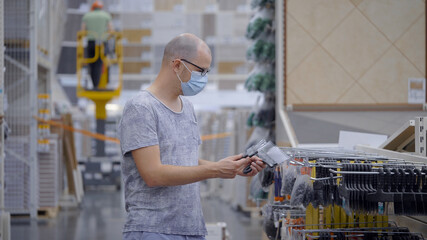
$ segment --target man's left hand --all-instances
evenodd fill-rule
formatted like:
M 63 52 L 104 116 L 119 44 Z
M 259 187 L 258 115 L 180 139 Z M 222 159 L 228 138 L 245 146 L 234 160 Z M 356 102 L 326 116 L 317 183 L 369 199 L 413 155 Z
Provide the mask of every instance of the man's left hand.
M 259 157 L 255 156 L 254 156 L 250 158 L 251 162 L 251 167 L 252 171 L 247 174 L 245 174 L 243 173 L 243 169 L 246 168 L 247 165 L 243 167 L 243 168 L 239 170 L 238 175 L 247 177 L 254 176 L 259 172 L 263 170 L 266 166 L 266 165 Z

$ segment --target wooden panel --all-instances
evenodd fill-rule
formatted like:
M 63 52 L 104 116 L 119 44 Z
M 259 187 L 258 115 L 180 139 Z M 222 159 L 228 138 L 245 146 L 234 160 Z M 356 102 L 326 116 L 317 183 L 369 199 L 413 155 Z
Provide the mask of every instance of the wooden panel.
M 218 65 L 218 73 L 221 74 L 229 74 L 236 73 L 236 68 L 240 67 L 245 64 L 243 63 L 245 62 L 219 62 Z
M 123 56 L 126 57 L 141 57 L 141 56 L 143 52 L 147 52 L 151 50 L 151 47 L 147 46 L 124 46 L 123 49 Z
M 149 67 L 151 66 L 151 63 L 149 62 L 125 62 L 123 65 L 123 72 L 124 74 L 135 73 L 141 73 L 142 68 Z
M 173 11 L 176 5 L 183 5 L 184 0 L 156 0 L 155 2 L 154 0 L 155 6 L 155 10 L 158 11 Z
M 284 76 L 285 106 L 298 104 L 300 108 L 306 105 L 313 110 L 316 105 L 321 107 L 325 105 L 338 107 L 345 110 L 357 110 L 356 105 L 364 107 L 371 105 L 376 108 L 389 104 L 399 107 L 407 105 L 408 93 L 407 85 L 409 78 L 420 78 L 425 77 L 426 53 L 426 30 L 425 3 L 420 1 L 402 2 L 398 0 L 391 0 L 386 3 L 379 0 L 352 2 L 334 0 L 326 1 L 307 0 L 293 1 L 284 1 L 284 43 L 285 53 L 284 66 L 285 71 Z
M 142 37 L 149 36 L 153 35 L 151 29 L 123 29 L 122 33 L 125 40 L 126 38 L 128 42 L 137 43 L 141 43 L 142 41 Z

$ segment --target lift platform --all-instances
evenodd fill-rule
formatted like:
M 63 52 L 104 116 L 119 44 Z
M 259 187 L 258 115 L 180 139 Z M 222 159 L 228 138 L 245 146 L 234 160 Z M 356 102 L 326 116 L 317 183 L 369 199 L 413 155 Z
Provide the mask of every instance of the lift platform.
M 89 31 L 79 31 L 77 35 L 76 73 L 78 82 L 76 91 L 78 98 L 86 98 L 91 100 L 95 103 L 96 133 L 105 134 L 105 121 L 107 117 L 106 104 L 112 99 L 120 96 L 123 83 L 123 61 L 122 34 L 119 32 L 109 32 L 98 38 L 106 40 L 97 42 L 94 56 L 90 58 L 85 57 L 85 42 Z M 97 88 L 88 88 L 87 84 L 83 84 L 82 69 L 92 63 L 96 62 L 98 59 L 102 59 L 102 71 L 99 83 Z M 109 72 L 110 67 L 116 65 L 118 68 L 118 81 L 117 85 L 113 87 L 109 86 L 110 79 Z M 97 139 L 96 146 L 96 156 L 105 156 L 105 142 Z M 105 54 L 104 42 L 114 40 L 114 51 L 110 54 Z M 92 32 L 91 32 L 91 34 L 97 34 Z

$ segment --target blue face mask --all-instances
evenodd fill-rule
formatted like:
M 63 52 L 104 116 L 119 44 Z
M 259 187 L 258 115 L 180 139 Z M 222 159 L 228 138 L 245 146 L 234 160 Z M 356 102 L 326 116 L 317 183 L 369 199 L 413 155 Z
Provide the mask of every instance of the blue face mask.
M 207 74 L 203 76 L 202 77 L 201 72 L 191 71 L 189 70 L 187 66 L 183 63 L 186 69 L 191 72 L 191 77 L 189 81 L 187 82 L 183 82 L 177 73 L 177 76 L 180 81 L 182 90 L 184 96 L 193 96 L 197 94 L 203 90 L 207 83 L 208 79 L 208 78 Z

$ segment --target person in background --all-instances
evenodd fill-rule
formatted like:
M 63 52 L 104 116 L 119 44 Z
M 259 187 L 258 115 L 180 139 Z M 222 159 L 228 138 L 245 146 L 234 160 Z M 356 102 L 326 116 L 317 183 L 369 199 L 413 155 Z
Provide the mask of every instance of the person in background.
M 258 156 L 243 158 L 242 154 L 231 156 L 215 162 L 199 159 L 198 154 L 199 145 L 202 144 L 195 112 L 193 106 L 189 100 L 180 95 L 193 96 L 202 91 L 208 80 L 208 74 L 212 59 L 211 52 L 206 43 L 194 35 L 190 34 L 182 34 L 171 40 L 165 47 L 161 68 L 157 77 L 148 89 L 141 91 L 126 103 L 119 126 L 119 136 L 122 153 L 122 176 L 124 184 L 125 204 L 127 218 L 123 231 L 123 240 L 204 240 L 207 233 L 203 216 L 200 196 L 199 181 L 211 178 L 233 178 L 237 175 L 246 176 L 254 176 L 266 166 Z M 250 163 L 252 171 L 245 175 L 242 170 Z
M 81 30 L 85 30 L 88 31 L 87 36 L 88 41 L 87 50 L 87 57 L 92 59 L 95 55 L 95 48 L 101 46 L 99 45 L 104 44 L 105 48 L 105 55 L 109 54 L 105 42 L 108 36 L 106 33 L 113 31 L 113 26 L 111 20 L 111 15 L 107 12 L 102 10 L 103 6 L 102 2 L 97 0 L 92 4 L 91 11 L 87 13 L 83 16 Z M 97 88 L 99 83 L 102 71 L 102 67 L 103 63 L 100 57 L 94 62 L 89 64 L 89 70 L 93 85 L 95 89 Z

